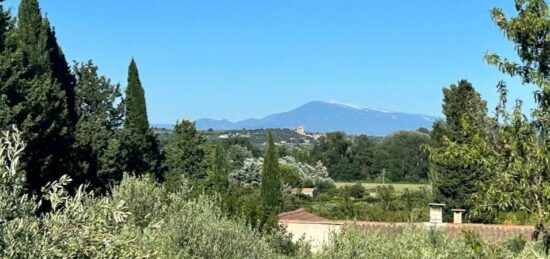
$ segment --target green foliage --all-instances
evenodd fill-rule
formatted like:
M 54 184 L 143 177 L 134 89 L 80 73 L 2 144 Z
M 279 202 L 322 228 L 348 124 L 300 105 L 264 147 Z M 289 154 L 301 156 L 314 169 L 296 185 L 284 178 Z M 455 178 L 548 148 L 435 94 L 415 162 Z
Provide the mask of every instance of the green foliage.
M 219 139 L 219 140 L 222 144 L 226 150 L 234 146 L 239 146 L 243 148 L 249 152 L 251 152 L 251 155 L 246 154 L 245 158 L 252 157 L 259 157 L 262 155 L 262 151 L 252 143 L 250 139 L 245 137 L 229 137 L 231 138 L 223 139 Z M 262 136 L 263 139 L 266 136 Z
M 79 108 L 78 113 L 78 120 L 75 133 L 77 149 L 80 151 L 81 168 L 85 171 L 85 178 L 92 183 L 93 188 L 103 189 L 111 185 L 118 183 L 122 178 L 122 170 L 124 167 L 120 153 L 121 140 L 118 128 L 122 125 L 123 106 L 121 104 L 121 95 L 119 85 L 113 85 L 107 77 L 99 76 L 97 72 L 98 68 L 90 60 L 86 63 L 75 64 L 73 68 L 74 73 L 77 79 L 76 88 L 76 103 Z
M 459 153 L 451 156 L 449 152 L 451 142 L 465 146 L 478 141 L 486 141 L 489 137 L 489 120 L 486 114 L 487 110 L 485 101 L 481 99 L 480 95 L 468 81 L 462 80 L 455 84 L 443 89 L 443 112 L 446 116 L 445 121 L 439 121 L 434 124 L 434 132 L 437 142 L 432 145 L 430 151 L 431 173 L 430 177 L 434 187 L 435 199 L 439 202 L 445 203 L 448 207 L 465 209 L 469 212 L 473 205 L 471 197 L 478 189 L 475 183 L 489 179 L 488 173 L 478 164 L 465 161 L 465 154 Z M 492 218 L 484 217 L 469 217 L 474 221 L 492 221 Z
M 364 178 L 365 176 L 356 171 L 352 164 L 352 143 L 343 132 L 333 132 L 327 134 L 319 139 L 319 144 L 315 146 L 312 152 L 312 156 L 314 159 L 321 160 L 328 168 L 330 177 L 334 179 L 340 179 L 355 180 Z
M 52 210 L 40 216 L 34 216 L 35 203 L 22 193 L 24 180 L 24 175 L 18 172 L 18 163 L 23 145 L 20 140 L 20 134 L 4 132 L 0 140 L 0 222 L 0 258 L 7 258 L 153 258 L 275 258 L 280 256 L 275 251 L 297 252 L 297 248 L 286 243 L 287 237 L 282 232 L 272 231 L 272 234 L 262 234 L 250 229 L 242 219 L 226 217 L 217 205 L 216 198 L 203 196 L 195 200 L 186 200 L 188 188 L 184 183 L 177 192 L 170 192 L 162 185 L 149 178 L 140 178 L 125 176 L 120 185 L 112 189 L 112 196 L 95 197 L 92 192 L 85 191 L 85 186 L 80 186 L 72 197 L 68 194 L 66 187 L 72 180 L 65 176 L 43 188 L 44 198 L 52 204 Z
M 471 83 L 466 80 L 460 80 L 457 84 L 453 84 L 446 88 L 443 88 L 443 100 L 442 109 L 445 119 L 443 126 L 444 135 L 454 141 L 463 142 L 468 141 L 468 136 L 463 134 L 462 120 L 465 118 L 470 122 L 472 127 L 483 128 L 487 123 L 487 105 L 486 101 L 482 99 L 479 93 L 475 89 Z
M 279 165 L 279 170 L 283 184 L 285 184 L 291 187 L 297 187 L 301 186 L 301 178 L 299 172 L 291 166 L 284 164 Z
M 228 154 L 229 165 L 228 165 L 230 170 L 233 170 L 244 167 L 244 161 L 249 158 L 253 158 L 254 156 L 252 151 L 246 147 L 239 144 L 234 144 L 236 145 L 231 145 L 226 148 Z
M 495 53 L 490 53 L 485 56 L 486 61 L 490 64 L 494 65 L 502 72 L 508 75 L 520 77 L 524 84 L 532 84 L 540 88 L 533 94 L 538 107 L 532 111 L 532 121 L 528 120 L 521 112 L 521 102 L 517 101 L 516 107 L 510 116 L 505 109 L 507 89 L 503 81 L 498 85 L 501 96 L 501 100 L 497 110 L 497 121 L 504 120 L 503 125 L 498 128 L 498 139 L 496 151 L 487 155 L 485 159 L 491 159 L 492 164 L 487 163 L 487 167 L 497 173 L 495 179 L 484 188 L 477 198 L 484 202 L 479 209 L 498 210 L 516 210 L 525 211 L 537 217 L 536 233 L 540 232 L 545 244 L 546 255 L 550 248 L 550 232 L 545 225 L 550 219 L 549 195 L 550 155 L 550 63 L 549 58 L 550 43 L 548 39 L 550 24 L 550 10 L 545 0 L 515 0 L 515 7 L 518 16 L 507 18 L 502 9 L 494 8 L 491 13 L 495 23 L 515 46 L 520 63 L 516 63 L 507 59 L 503 59 Z M 476 145 L 474 149 L 481 149 L 480 145 Z
M 365 135 L 361 135 L 352 139 L 353 163 L 358 171 L 365 176 L 372 175 L 374 172 L 374 165 L 375 161 L 374 160 L 375 144 L 370 138 Z
M 517 17 L 506 17 L 502 9 L 498 8 L 493 8 L 491 12 L 492 19 L 505 35 L 514 45 L 518 56 L 521 62 L 517 63 L 505 58 L 501 58 L 497 53 L 489 53 L 485 56 L 485 60 L 490 64 L 494 65 L 502 72 L 511 76 L 519 76 L 525 84 L 533 84 L 541 88 L 534 92 L 534 96 L 540 110 L 534 112 L 535 119 L 540 120 L 541 126 L 545 125 L 545 131 L 548 131 L 547 126 L 550 122 L 549 112 L 550 108 L 550 61 L 549 57 L 550 49 L 550 42 L 548 38 L 550 34 L 550 11 L 547 3 L 543 0 L 515 0 L 515 8 L 518 13 Z
M 2 131 L 0 137 L 0 235 L 1 237 L 3 225 L 8 222 L 17 218 L 29 216 L 36 210 L 36 205 L 33 201 L 34 197 L 30 197 L 24 192 L 25 176 L 19 169 L 19 162 L 24 149 L 24 145 L 21 139 L 21 133 L 15 128 L 10 131 Z M 2 247 L 2 243 L 0 241 L 0 251 Z
M 31 191 L 37 191 L 47 182 L 59 178 L 64 171 L 76 178 L 80 178 L 76 174 L 75 153 L 72 147 L 74 140 L 73 135 L 75 123 L 74 88 L 74 78 L 70 75 L 67 63 L 56 41 L 55 35 L 48 21 L 42 17 L 37 0 L 23 0 L 20 4 L 16 27 L 7 35 L 5 43 L 6 48 L 0 55 L 1 62 L 0 77 L 0 128 L 5 128 L 12 124 L 17 125 L 20 129 L 28 147 L 25 154 L 22 158 L 22 169 L 28 174 L 27 185 Z M 2 37 L 6 36 L 5 32 Z
M 366 189 L 364 185 L 358 184 L 352 185 L 345 185 L 339 188 L 337 192 L 331 191 L 321 193 L 316 201 L 305 203 L 304 206 L 310 211 L 315 214 L 326 218 L 338 220 L 362 220 L 392 222 L 422 222 L 428 220 L 427 216 L 428 214 L 426 204 L 432 201 L 432 196 L 431 191 L 426 188 L 421 188 L 418 190 L 412 190 L 406 189 L 399 193 L 390 185 L 385 185 L 370 189 Z
M 146 106 L 144 90 L 141 84 L 137 67 L 133 58 L 128 69 L 128 82 L 124 104 L 125 114 L 124 128 L 121 136 L 124 141 L 120 144 L 125 163 L 124 171 L 139 174 L 143 174 L 149 172 L 154 172 L 158 179 L 162 179 L 161 168 L 162 155 L 161 155 L 158 142 L 153 132 L 149 127 Z
M 168 166 L 169 174 L 180 174 L 191 180 L 204 179 L 207 175 L 207 166 L 206 161 L 207 155 L 206 138 L 201 133 L 196 130 L 194 122 L 184 120 L 178 123 L 177 123 L 174 129 L 174 136 L 167 145 L 165 149 L 167 166 Z
M 126 89 L 125 112 L 125 128 L 138 135 L 145 136 L 149 129 L 149 125 L 145 100 L 145 94 L 139 78 L 139 73 L 134 59 L 132 59 L 128 69 L 128 84 Z
M 388 136 L 383 139 L 377 144 L 375 165 L 377 169 L 386 170 L 385 176 L 392 182 L 404 181 L 405 182 L 418 182 L 427 179 L 428 171 L 428 155 L 423 146 L 431 143 L 431 139 L 429 135 L 416 131 L 399 131 Z
M 390 185 L 391 186 L 378 186 L 376 189 L 377 196 L 381 201 L 386 211 L 391 211 L 395 210 L 395 199 L 396 201 L 395 191 L 394 187 Z
M 364 231 L 352 225 L 347 227 L 345 231 L 339 235 L 333 234 L 330 242 L 315 256 L 318 258 L 541 258 L 540 249 L 533 249 L 534 242 L 528 245 L 530 246 L 517 254 L 502 247 L 480 241 L 475 235 L 465 233 L 463 237 L 455 238 L 450 238 L 445 232 L 434 229 L 428 230 L 414 226 L 398 227 L 387 230 L 374 230 Z
M 538 223 L 538 217 L 535 215 L 525 211 L 501 211 L 497 213 L 495 221 L 497 224 L 514 225 L 534 225 Z
M 282 205 L 282 183 L 279 168 L 277 150 L 272 137 L 271 132 L 268 135 L 268 146 L 262 170 L 260 196 L 261 204 L 264 215 L 264 220 L 270 221 L 275 220 L 276 215 L 280 212 Z
M 521 235 L 518 235 L 508 240 L 505 244 L 507 249 L 512 252 L 517 254 L 524 250 L 527 242 Z
M 6 40 L 8 32 L 11 28 L 11 21 L 10 23 L 11 18 L 9 12 L 5 11 L 3 7 L 3 0 L 1 0 L 0 3 L 0 54 L 4 51 L 6 43 Z
M 365 197 L 369 195 L 368 194 L 366 188 L 361 185 L 363 184 L 357 183 L 353 185 L 348 185 L 341 188 L 342 195 L 345 197 L 360 199 Z
M 221 143 L 216 143 L 214 153 L 214 160 L 211 167 L 211 171 L 210 176 L 214 191 L 221 193 L 226 192 L 229 187 L 229 173 L 226 153 L 225 152 Z
M 453 164 L 461 168 L 467 168 L 477 173 L 469 177 L 479 181 L 475 187 L 478 191 L 473 195 L 473 199 L 465 198 L 467 201 L 471 200 L 475 214 L 481 215 L 489 213 L 496 214 L 504 212 L 524 211 L 537 217 L 537 228 L 545 241 L 546 250 L 550 249 L 550 235 L 544 223 L 550 220 L 549 194 L 550 148 L 548 135 L 550 112 L 549 71 L 548 50 L 550 46 L 548 36 L 550 26 L 549 9 L 546 1 L 536 0 L 517 0 L 515 6 L 518 13 L 516 17 L 506 18 L 502 10 L 497 8 L 492 10 L 493 20 L 515 46 L 521 63 L 516 63 L 506 59 L 502 59 L 496 54 L 487 54 L 485 57 L 488 63 L 497 66 L 500 71 L 511 76 L 519 76 L 524 83 L 533 84 L 540 88 L 533 94 L 538 107 L 533 109 L 531 121 L 521 112 L 521 101 L 516 101 L 516 106 L 511 114 L 506 110 L 507 96 L 507 89 L 504 82 L 499 82 L 497 87 L 500 94 L 500 101 L 496 109 L 496 116 L 490 124 L 490 134 L 486 134 L 483 128 L 476 124 L 476 119 L 463 114 L 459 121 L 460 130 L 456 132 L 452 138 L 443 138 L 443 148 L 432 150 L 432 156 L 437 163 Z M 456 181 L 454 185 L 466 185 L 470 190 L 474 188 L 470 182 Z M 466 137 L 467 141 L 462 140 Z
M 423 146 L 432 143 L 430 135 L 417 131 L 401 131 L 380 139 L 371 138 L 363 135 L 357 136 L 348 136 L 341 132 L 336 132 L 328 133 L 319 139 L 319 143 L 315 146 L 311 152 L 310 162 L 320 160 L 327 167 L 330 177 L 336 180 L 349 181 L 363 180 L 368 179 L 373 180 L 381 177 L 382 172 L 386 172 L 384 176 L 390 181 L 399 182 L 419 182 L 426 181 L 428 177 L 428 163 L 427 159 L 428 155 Z
M 499 140 L 493 148 L 490 143 L 479 141 L 468 146 L 456 146 L 453 152 L 461 152 L 465 150 L 471 152 L 482 152 L 482 156 L 476 158 L 472 157 L 466 157 L 479 163 L 486 171 L 495 172 L 490 181 L 479 185 L 480 191 L 474 198 L 478 205 L 476 208 L 478 213 L 484 210 L 495 211 L 517 210 L 525 211 L 537 217 L 540 222 L 548 221 L 550 217 L 550 180 L 549 176 L 550 164 L 548 157 L 550 157 L 549 147 L 538 134 L 534 125 L 528 122 L 526 118 L 521 112 L 521 107 L 518 103 L 510 117 L 505 111 L 505 89 L 501 88 L 501 105 L 503 113 L 502 124 L 498 129 Z

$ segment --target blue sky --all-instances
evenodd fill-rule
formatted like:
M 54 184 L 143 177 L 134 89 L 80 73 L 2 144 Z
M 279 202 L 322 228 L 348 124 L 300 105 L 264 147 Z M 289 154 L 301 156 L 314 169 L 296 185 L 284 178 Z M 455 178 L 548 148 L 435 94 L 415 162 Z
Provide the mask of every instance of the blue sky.
M 286 111 L 313 100 L 327 101 L 332 100 L 373 108 L 441 116 L 441 88 L 464 78 L 470 80 L 489 103 L 489 110 L 493 110 L 497 97 L 495 85 L 500 79 L 509 82 L 511 98 L 522 98 L 528 108 L 533 106 L 532 87 L 522 86 L 517 80 L 506 77 L 483 61 L 483 55 L 489 50 L 514 59 L 514 49 L 490 19 L 489 10 L 497 5 L 512 14 L 514 0 L 463 0 L 459 1 L 423 0 L 408 1 L 322 0 L 202 0 L 198 1 L 178 0 L 149 1 L 141 0 L 49 0 L 41 2 L 41 7 L 55 27 L 60 44 L 69 60 L 85 61 L 91 59 L 100 67 L 100 72 L 125 86 L 128 64 L 131 57 L 135 57 L 146 93 L 149 118 L 152 123 L 171 123 L 179 119 L 208 118 L 238 120 Z M 17 1 L 8 0 L 6 4 L 16 10 Z

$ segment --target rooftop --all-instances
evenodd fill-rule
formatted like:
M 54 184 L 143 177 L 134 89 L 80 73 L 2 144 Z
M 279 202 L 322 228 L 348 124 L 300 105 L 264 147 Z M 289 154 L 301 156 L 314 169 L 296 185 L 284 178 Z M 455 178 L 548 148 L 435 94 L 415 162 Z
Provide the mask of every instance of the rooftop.
M 285 212 L 278 215 L 278 219 L 281 223 L 281 221 L 286 222 L 290 221 L 311 222 L 327 222 L 328 220 L 319 216 L 310 213 L 306 211 L 302 208 L 296 210 L 288 212 Z
M 340 225 L 344 226 L 350 224 L 354 224 L 359 228 L 367 231 L 372 230 L 394 231 L 406 226 L 414 225 L 419 227 L 426 226 L 425 223 L 385 222 L 359 221 L 354 222 L 341 220 L 332 220 L 326 219 L 308 212 L 302 208 L 296 210 L 279 214 L 278 217 L 279 223 L 285 224 L 289 223 L 300 224 L 331 225 Z M 498 242 L 505 241 L 515 236 L 521 235 L 525 239 L 529 239 L 534 229 L 533 226 L 521 225 L 508 225 L 486 224 L 462 224 L 444 223 L 439 226 L 446 230 L 449 236 L 454 237 L 460 236 L 466 230 L 470 230 L 476 232 L 486 240 Z

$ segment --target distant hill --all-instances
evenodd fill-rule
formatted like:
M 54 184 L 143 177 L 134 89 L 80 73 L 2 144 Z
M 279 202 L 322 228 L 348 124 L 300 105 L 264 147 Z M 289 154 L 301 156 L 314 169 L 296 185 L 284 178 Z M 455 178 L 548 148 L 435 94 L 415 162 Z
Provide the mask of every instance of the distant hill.
M 271 115 L 261 119 L 251 119 L 235 122 L 231 122 L 227 120 L 222 120 L 200 119 L 196 121 L 197 127 L 202 130 L 211 128 L 217 130 L 244 129 L 279 128 L 288 128 L 293 129 L 302 125 L 309 132 L 319 132 L 323 133 L 335 131 L 343 131 L 349 134 L 364 134 L 378 136 L 384 136 L 399 130 L 414 130 L 420 127 L 431 128 L 434 120 L 438 117 L 416 114 L 381 111 L 345 104 L 333 102 L 325 102 L 313 101 L 290 111 Z
M 313 101 L 299 107 L 291 111 L 269 115 L 261 119 L 251 119 L 235 122 L 224 120 L 200 119 L 196 121 L 197 128 L 201 130 L 211 129 L 220 130 L 254 129 L 271 128 L 286 128 L 293 129 L 302 126 L 309 132 L 319 132 L 323 133 L 335 131 L 343 131 L 349 134 L 365 134 L 373 136 L 384 136 L 400 130 L 414 130 L 420 127 L 431 128 L 434 120 L 438 117 L 425 115 L 375 110 L 351 105 L 334 102 L 327 102 Z

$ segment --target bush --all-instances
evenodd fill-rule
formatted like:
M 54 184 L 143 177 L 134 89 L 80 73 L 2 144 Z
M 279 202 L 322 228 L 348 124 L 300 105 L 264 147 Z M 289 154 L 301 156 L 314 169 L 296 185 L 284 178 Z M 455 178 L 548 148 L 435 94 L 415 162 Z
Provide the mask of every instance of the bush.
M 285 164 L 280 164 L 279 169 L 280 173 L 283 184 L 286 184 L 292 187 L 301 187 L 302 185 L 301 178 L 299 173 L 297 170 L 290 166 Z
M 396 227 L 395 231 L 367 231 L 361 230 L 354 226 L 349 226 L 339 235 L 333 234 L 330 241 L 318 254 L 318 258 L 515 258 L 515 255 L 503 249 L 499 249 L 492 245 L 481 242 L 480 250 L 476 251 L 462 238 L 450 239 L 446 233 L 436 230 L 429 230 L 412 226 L 400 228 Z
M 34 200 L 22 194 L 24 177 L 18 170 L 18 162 L 23 146 L 17 133 L 4 132 L 0 140 L 0 258 L 183 258 L 276 258 L 281 256 L 276 252 L 296 253 L 299 249 L 290 242 L 289 236 L 280 231 L 261 233 L 250 228 L 243 218 L 238 217 L 230 218 L 224 215 L 216 197 L 201 196 L 193 200 L 186 200 L 187 189 L 184 183 L 174 192 L 168 191 L 165 186 L 157 183 L 150 177 L 137 178 L 126 175 L 119 186 L 112 189 L 112 196 L 98 197 L 81 185 L 71 197 L 65 187 L 72 182 L 66 175 L 43 188 L 43 198 L 51 204 L 51 210 L 40 216 L 35 216 L 36 204 Z
M 367 190 L 365 188 L 361 183 L 356 183 L 356 184 L 344 186 L 341 188 L 341 192 L 343 197 L 350 197 L 352 198 L 361 199 L 367 196 L 368 196 Z

